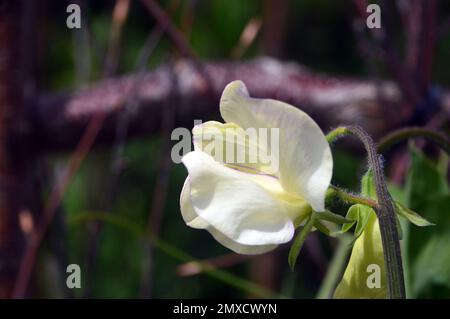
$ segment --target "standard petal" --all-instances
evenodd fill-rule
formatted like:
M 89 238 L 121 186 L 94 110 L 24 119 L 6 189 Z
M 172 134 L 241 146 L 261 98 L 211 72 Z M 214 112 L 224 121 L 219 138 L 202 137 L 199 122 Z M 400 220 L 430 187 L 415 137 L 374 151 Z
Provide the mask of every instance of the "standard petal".
M 246 245 L 240 244 L 229 238 L 223 234 L 197 215 L 191 203 L 190 196 L 190 182 L 188 177 L 185 181 L 180 198 L 180 207 L 183 218 L 187 225 L 193 228 L 208 230 L 211 234 L 219 243 L 233 251 L 240 254 L 255 255 L 265 253 L 274 249 L 278 246 L 276 245 Z
M 268 150 L 265 147 L 264 143 L 258 143 L 258 132 L 255 130 L 246 130 L 233 123 L 222 123 L 215 121 L 209 121 L 196 126 L 192 129 L 194 149 L 202 151 L 213 157 L 217 161 L 237 169 L 252 173 L 272 175 L 275 166 L 279 163 L 271 163 L 269 157 L 266 162 L 261 161 L 262 157 L 259 154 L 268 154 Z
M 293 219 L 300 214 L 307 212 L 308 205 L 303 199 L 295 198 L 284 192 L 276 178 L 269 176 L 249 174 L 225 166 L 215 161 L 211 156 L 199 151 L 195 151 L 187 154 L 182 160 L 189 172 L 190 186 L 190 197 L 192 206 L 196 214 L 226 237 L 241 245 L 276 245 L 291 240 L 294 233 Z
M 279 154 L 280 154 L 278 175 L 283 188 L 289 192 L 296 194 L 306 199 L 316 211 L 323 211 L 325 195 L 331 181 L 333 162 L 330 147 L 323 133 L 317 124 L 304 112 L 284 102 L 268 99 L 261 99 L 251 98 L 243 82 L 235 81 L 227 85 L 223 92 L 220 103 L 220 112 L 225 121 L 237 124 L 244 129 L 251 128 L 279 128 Z

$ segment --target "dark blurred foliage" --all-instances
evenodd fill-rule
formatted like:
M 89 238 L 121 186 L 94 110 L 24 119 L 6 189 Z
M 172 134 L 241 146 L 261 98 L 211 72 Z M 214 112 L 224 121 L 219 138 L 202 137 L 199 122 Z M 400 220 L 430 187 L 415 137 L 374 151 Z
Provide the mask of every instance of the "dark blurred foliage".
M 41 21 L 38 81 L 40 88 L 46 91 L 69 90 L 101 79 L 111 26 L 111 15 L 115 1 L 82 1 L 83 24 L 87 34 L 77 37 L 65 27 L 67 1 L 49 1 L 40 10 L 46 14 L 45 20 Z M 358 52 L 351 25 L 354 11 L 351 1 L 287 0 L 287 11 L 282 20 L 284 36 L 278 49 L 278 57 L 300 63 L 315 71 L 342 75 L 367 76 L 364 60 Z M 262 18 L 264 31 L 264 21 L 272 14 L 264 9 L 267 1 L 214 0 L 183 1 L 173 15 L 173 21 L 180 26 L 192 4 L 193 25 L 187 36 L 192 47 L 200 59 L 231 59 L 231 53 L 248 21 L 256 17 Z M 131 232 L 106 222 L 102 226 L 98 239 L 98 250 L 94 269 L 82 276 L 82 289 L 74 290 L 75 297 L 84 297 L 88 286 L 92 297 L 135 298 L 140 296 L 145 246 L 142 239 Z M 91 151 L 66 194 L 61 212 L 66 223 L 66 232 L 52 238 L 65 244 L 68 263 L 77 263 L 85 270 L 95 227 L 93 222 L 71 222 L 77 215 L 90 212 L 103 212 L 113 153 L 112 149 L 101 146 Z M 123 157 L 124 169 L 120 175 L 114 197 L 110 199 L 111 214 L 130 221 L 142 228 L 146 227 L 158 170 L 159 156 L 163 141 L 158 136 L 127 141 Z M 179 298 L 213 297 L 248 297 L 254 295 L 205 274 L 183 277 L 177 275 L 176 268 L 183 262 L 156 248 L 152 257 L 152 296 Z M 164 241 L 199 259 L 205 259 L 230 253 L 206 232 L 192 229 L 185 225 L 180 215 L 178 201 L 182 185 L 187 174 L 183 165 L 172 165 L 160 236 Z M 321 250 L 319 258 L 309 251 L 301 252 L 297 273 L 291 273 L 287 266 L 287 247 L 281 248 L 275 253 L 277 265 L 273 288 L 288 297 L 302 298 L 315 296 L 336 243 L 321 236 L 313 246 Z M 133 72 L 138 54 L 150 30 L 157 25 L 139 1 L 132 1 L 129 14 L 123 30 L 117 74 Z M 71 294 L 65 288 L 65 274 L 54 271 L 57 263 L 51 241 L 42 250 L 36 282 L 37 295 L 43 297 L 67 297 Z M 335 163 L 334 184 L 355 189 L 365 168 L 364 158 L 360 153 L 338 150 L 334 153 Z M 450 32 L 444 40 L 439 41 L 433 78 L 442 86 L 450 86 Z M 179 56 L 166 36 L 161 38 L 147 65 L 149 70 Z M 254 267 L 264 267 L 264 259 L 256 257 L 223 269 L 249 281 L 255 280 Z M 246 59 L 266 54 L 267 40 L 260 33 L 242 58 Z M 68 152 L 51 155 L 51 166 L 57 171 L 67 158 Z M 90 63 L 88 78 L 83 78 L 77 68 L 80 59 Z M 450 13 L 450 2 L 440 1 L 440 22 Z M 424 296 L 449 296 L 448 290 L 440 293 L 437 287 L 435 292 Z M 62 231 L 53 224 L 48 239 Z M 401 47 L 403 39 L 398 33 L 396 42 Z M 161 1 L 162 7 L 167 7 L 170 1 Z M 319 268 L 314 258 L 324 263 Z M 80 52 L 84 52 L 85 56 L 76 56 Z

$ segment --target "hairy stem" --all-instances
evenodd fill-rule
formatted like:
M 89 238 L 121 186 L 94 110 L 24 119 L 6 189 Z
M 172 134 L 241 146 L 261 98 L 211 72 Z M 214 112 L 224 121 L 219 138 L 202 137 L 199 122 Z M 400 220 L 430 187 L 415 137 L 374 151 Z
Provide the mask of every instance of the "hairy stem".
M 369 165 L 373 172 L 379 209 L 375 209 L 379 222 L 380 230 L 382 241 L 384 258 L 387 272 L 388 290 L 388 298 L 397 299 L 405 299 L 405 290 L 403 270 L 398 231 L 394 207 L 390 194 L 389 195 L 384 177 L 382 165 L 372 138 L 359 126 L 347 126 L 345 127 L 339 127 L 327 135 L 328 142 L 332 142 L 342 136 L 351 134 L 357 137 L 363 144 L 367 152 Z
M 349 134 L 349 133 L 346 127 L 338 127 L 330 131 L 326 136 L 326 138 L 329 143 L 331 143 L 338 139 L 339 138 Z
M 328 188 L 327 198 L 330 197 L 335 196 L 339 198 L 343 201 L 347 203 L 356 204 L 360 204 L 368 206 L 374 209 L 378 209 L 378 203 L 374 200 L 373 199 L 357 195 L 350 193 L 336 186 L 332 185 L 331 184 L 329 190 Z

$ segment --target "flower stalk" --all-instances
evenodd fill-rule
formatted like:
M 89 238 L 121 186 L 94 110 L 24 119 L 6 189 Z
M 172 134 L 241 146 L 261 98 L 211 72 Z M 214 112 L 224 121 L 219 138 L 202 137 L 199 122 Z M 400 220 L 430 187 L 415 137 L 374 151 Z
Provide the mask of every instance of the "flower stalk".
M 327 198 L 333 197 L 333 196 L 337 197 L 343 201 L 347 203 L 356 204 L 360 204 L 371 207 L 371 208 L 375 209 L 379 209 L 378 203 L 374 200 L 373 199 L 361 196 L 346 192 L 346 191 L 336 186 L 332 185 L 330 185 L 330 186 L 327 193 Z
M 327 139 L 330 143 L 342 136 L 348 135 L 352 135 L 358 138 L 363 144 L 367 152 L 369 165 L 373 172 L 377 198 L 378 207 L 374 207 L 379 223 L 383 248 L 384 260 L 387 274 L 388 290 L 388 298 L 395 299 L 405 299 L 405 289 L 402 260 L 394 206 L 393 201 L 387 189 L 380 158 L 378 155 L 376 147 L 371 137 L 360 126 L 343 126 L 334 130 L 327 135 Z

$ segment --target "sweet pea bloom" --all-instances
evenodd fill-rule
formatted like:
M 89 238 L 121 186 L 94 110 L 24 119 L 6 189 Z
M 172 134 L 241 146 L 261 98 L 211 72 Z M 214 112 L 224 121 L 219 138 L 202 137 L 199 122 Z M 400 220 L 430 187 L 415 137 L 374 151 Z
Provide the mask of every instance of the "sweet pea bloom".
M 386 299 L 387 293 L 385 267 L 382 243 L 378 220 L 374 211 L 371 211 L 367 224 L 362 234 L 355 242 L 352 251 L 350 259 L 341 281 L 338 285 L 333 298 L 344 299 Z
M 251 98 L 243 82 L 235 81 L 227 85 L 223 92 L 220 102 L 220 112 L 225 123 L 210 121 L 193 128 L 194 151 L 185 155 L 182 160 L 188 171 L 188 176 L 184 184 L 180 199 L 180 207 L 183 218 L 187 225 L 194 228 L 208 230 L 218 242 L 237 253 L 246 254 L 259 254 L 267 252 L 291 240 L 295 232 L 294 221 L 307 217 L 311 210 L 323 211 L 326 192 L 331 180 L 333 162 L 329 145 L 321 129 L 307 114 L 288 104 L 276 100 Z M 256 138 L 245 134 L 250 129 L 278 129 L 277 141 L 276 145 L 267 145 Z M 276 165 L 270 165 L 259 157 L 256 161 L 249 161 L 252 150 L 281 154 L 276 160 Z M 228 145 L 244 151 L 244 162 L 236 162 L 236 156 L 226 156 L 218 152 L 217 146 Z M 209 142 L 212 135 L 215 140 L 214 149 Z M 225 134 L 228 129 L 232 129 L 232 134 Z
M 336 289 L 334 294 L 334 298 L 343 299 L 384 299 L 387 295 L 387 284 L 383 251 L 383 247 L 378 219 L 374 210 L 366 206 L 358 204 L 349 209 L 354 209 L 360 217 L 366 216 L 367 221 L 360 236 L 355 240 L 349 262 L 341 280 Z M 372 173 L 368 172 L 362 179 L 361 190 L 362 195 L 375 200 L 377 197 Z

